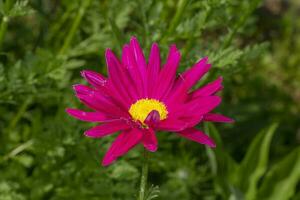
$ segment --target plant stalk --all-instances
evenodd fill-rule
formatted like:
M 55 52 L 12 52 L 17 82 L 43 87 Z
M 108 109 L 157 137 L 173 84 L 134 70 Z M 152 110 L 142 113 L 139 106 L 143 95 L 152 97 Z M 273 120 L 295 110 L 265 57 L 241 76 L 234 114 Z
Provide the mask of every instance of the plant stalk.
M 149 166 L 149 154 L 145 148 L 144 147 L 143 160 L 143 164 L 141 178 L 139 194 L 138 200 L 145 200 L 145 194 L 147 182 Z
M 1 23 L 0 28 L 0 49 L 2 49 L 2 44 L 4 40 L 5 34 L 6 33 L 9 19 L 7 16 L 4 16 Z
M 82 5 L 81 5 L 77 14 L 73 22 L 66 38 L 59 52 L 59 54 L 64 54 L 65 52 L 69 47 L 79 26 L 87 8 L 88 8 L 91 2 L 91 0 L 84 0 L 83 2 L 82 0 Z
M 12 3 L 14 3 L 10 0 L 6 0 L 4 4 L 4 8 L 5 12 L 3 15 L 2 20 L 0 26 L 0 50 L 2 49 L 2 45 L 5 37 L 6 31 L 7 33 L 7 28 L 9 20 L 9 13 L 12 6 Z

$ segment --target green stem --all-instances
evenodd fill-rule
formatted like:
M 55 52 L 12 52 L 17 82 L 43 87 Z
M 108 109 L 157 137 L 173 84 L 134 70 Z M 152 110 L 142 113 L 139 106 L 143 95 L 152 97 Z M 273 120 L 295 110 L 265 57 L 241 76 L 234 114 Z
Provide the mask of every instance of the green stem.
M 5 15 L 2 19 L 0 27 L 0 49 L 2 49 L 2 44 L 5 36 L 5 32 L 6 34 L 9 18 L 6 16 Z
M 19 121 L 23 116 L 31 102 L 32 102 L 32 98 L 30 97 L 26 99 L 19 108 L 16 114 L 12 119 L 8 125 L 7 129 L 6 130 L 7 133 L 10 133 L 15 127 Z M 0 140 L 5 142 L 6 140 L 7 142 L 7 135 L 9 134 L 4 134 L 0 135 Z M 1 158 L 0 161 L 1 163 Z
M 170 23 L 170 25 L 166 33 L 161 40 L 162 42 L 166 42 L 165 41 L 169 35 L 173 33 L 180 22 L 182 15 L 183 14 L 187 4 L 188 4 L 189 0 L 180 0 L 177 5 L 177 7 L 174 17 Z
M 123 42 L 122 38 L 124 38 L 123 34 L 122 33 L 118 26 L 116 24 L 114 20 L 110 18 L 108 18 L 108 20 L 110 24 L 112 31 L 118 45 L 120 50 L 122 50 Z
M 13 3 L 11 0 L 7 0 L 4 5 L 4 11 L 6 12 L 4 12 L 0 27 L 0 51 L 2 48 L 2 44 L 4 40 L 5 35 L 6 33 L 9 20 L 9 13 L 12 6 L 12 2 Z
M 146 14 L 147 13 L 146 6 L 144 6 L 144 1 L 142 0 L 143 1 L 139 1 L 139 5 L 141 9 L 141 12 L 140 12 L 143 25 L 143 30 L 144 44 L 146 47 L 150 47 L 148 45 L 150 41 L 149 40 L 149 35 L 150 37 L 149 30 L 148 22 Z
M 143 157 L 144 157 L 142 170 L 140 186 L 139 195 L 138 200 L 145 200 L 145 195 L 147 180 L 149 167 L 148 163 L 149 165 L 149 155 L 146 149 L 144 149 Z
M 248 11 L 244 12 L 244 15 L 240 17 L 239 21 L 237 23 L 234 27 L 233 29 L 226 38 L 223 44 L 222 45 L 222 49 L 229 47 L 234 37 L 242 26 L 244 25 L 246 21 L 254 10 L 255 10 L 261 1 L 259 0 L 256 0 L 252 1 L 249 7 Z
M 57 22 L 51 27 L 48 36 L 47 34 L 47 39 L 48 41 L 52 41 L 53 39 L 57 38 L 57 36 L 62 33 L 60 33 L 67 21 L 70 16 L 75 8 L 71 7 L 67 7 L 67 9 L 62 15 L 58 21 L 57 19 Z
M 74 20 L 70 30 L 64 42 L 64 43 L 59 52 L 59 54 L 64 54 L 65 52 L 69 47 L 78 28 L 82 19 L 83 15 L 85 14 L 86 8 L 90 5 L 91 1 L 92 0 L 84 0 L 83 2 L 82 0 L 82 5 L 80 7 L 77 15 Z
M 23 115 L 26 111 L 28 107 L 32 101 L 32 98 L 30 97 L 28 98 L 23 102 L 18 111 L 14 117 L 10 122 L 8 128 L 8 130 L 10 130 L 14 129 L 16 125 L 19 121 Z

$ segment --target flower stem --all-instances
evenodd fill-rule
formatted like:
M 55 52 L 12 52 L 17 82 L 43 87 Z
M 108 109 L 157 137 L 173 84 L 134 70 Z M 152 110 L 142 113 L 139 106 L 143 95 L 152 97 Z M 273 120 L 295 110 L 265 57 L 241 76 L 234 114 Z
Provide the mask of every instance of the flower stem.
M 141 178 L 139 194 L 138 200 L 145 200 L 145 195 L 147 180 L 148 176 L 149 162 L 149 155 L 146 149 L 144 147 L 143 160 L 144 158 L 143 163 Z
M 1 22 L 0 29 L 0 49 L 2 49 L 2 44 L 5 36 L 5 32 L 6 34 L 9 18 L 6 16 L 4 16 Z
M 177 6 L 175 14 L 170 23 L 170 25 L 168 29 L 160 41 L 165 42 L 170 34 L 174 33 L 174 32 L 176 28 L 180 22 L 182 15 L 183 14 L 186 7 L 186 5 L 190 2 L 187 0 L 179 0 L 177 4 Z
M 12 3 L 14 3 L 10 0 L 6 0 L 3 7 L 5 12 L 4 12 L 0 26 L 0 49 L 2 49 L 2 44 L 4 40 L 6 32 L 7 32 L 7 28 L 9 20 L 9 16 L 8 12 L 9 13 L 12 6 Z
M 73 22 L 66 38 L 59 52 L 59 54 L 64 54 L 65 52 L 69 47 L 72 41 L 79 26 L 87 8 L 88 8 L 91 2 L 91 0 L 84 0 L 83 2 L 82 0 L 82 5 L 81 5 L 77 14 Z

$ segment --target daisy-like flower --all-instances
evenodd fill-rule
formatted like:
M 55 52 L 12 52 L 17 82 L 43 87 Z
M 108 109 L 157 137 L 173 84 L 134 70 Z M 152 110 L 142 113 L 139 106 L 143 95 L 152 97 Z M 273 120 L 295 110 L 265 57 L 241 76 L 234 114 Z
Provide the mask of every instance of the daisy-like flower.
M 159 49 L 158 45 L 154 43 L 151 48 L 148 63 L 136 38 L 132 37 L 129 44 L 125 44 L 122 51 L 122 56 L 119 60 L 110 49 L 107 49 L 105 54 L 108 72 L 108 77 L 92 71 L 86 70 L 82 71 L 82 75 L 92 87 L 78 84 L 73 87 L 79 100 L 95 112 L 88 112 L 70 108 L 66 110 L 71 116 L 84 121 L 97 122 L 102 123 L 88 130 L 84 133 L 87 137 L 98 138 L 120 132 L 108 150 L 102 162 L 105 167 L 140 143 L 149 151 L 153 152 L 157 150 L 158 146 L 158 142 L 156 136 L 156 131 L 164 131 L 173 132 L 180 136 L 199 143 L 207 145 L 211 147 L 215 147 L 214 141 L 201 131 L 194 127 L 201 121 L 228 122 L 232 122 L 233 120 L 220 114 L 211 113 L 212 110 L 220 104 L 221 98 L 214 94 L 223 88 L 221 77 L 199 89 L 193 90 L 191 89 L 211 67 L 206 56 L 179 76 L 175 75 L 179 64 L 181 56 L 179 51 L 175 45 L 170 46 L 169 52 L 165 64 L 161 65 Z

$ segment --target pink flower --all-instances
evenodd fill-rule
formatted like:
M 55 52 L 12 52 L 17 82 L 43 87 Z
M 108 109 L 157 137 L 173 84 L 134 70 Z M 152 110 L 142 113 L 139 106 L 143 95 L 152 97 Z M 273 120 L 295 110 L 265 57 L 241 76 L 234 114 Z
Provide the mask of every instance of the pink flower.
M 152 152 L 156 151 L 158 147 L 156 135 L 156 131 L 167 131 L 175 133 L 190 140 L 213 147 L 215 147 L 214 141 L 201 131 L 193 127 L 202 121 L 227 122 L 233 122 L 233 120 L 220 114 L 209 113 L 220 104 L 221 98 L 214 94 L 223 88 L 221 77 L 201 88 L 191 91 L 193 87 L 210 68 L 212 66 L 208 62 L 208 58 L 203 58 L 193 66 L 177 77 L 176 72 L 180 61 L 181 55 L 175 45 L 171 46 L 168 54 L 166 63 L 161 67 L 161 63 L 159 49 L 155 42 L 152 46 L 148 63 L 146 61 L 142 50 L 136 38 L 132 37 L 129 44 L 125 44 L 123 48 L 121 60 L 118 59 L 110 49 L 107 49 L 105 54 L 108 72 L 108 78 L 102 75 L 92 71 L 86 70 L 82 71 L 82 75 L 92 87 L 81 85 L 75 85 L 74 88 L 76 95 L 85 105 L 94 110 L 93 112 L 88 112 L 70 108 L 66 110 L 71 116 L 84 121 L 97 122 L 102 123 L 84 132 L 86 136 L 94 138 L 100 138 L 117 132 L 121 132 L 116 138 L 109 149 L 104 158 L 102 163 L 105 167 L 110 164 L 138 144 L 142 143 L 146 149 Z

